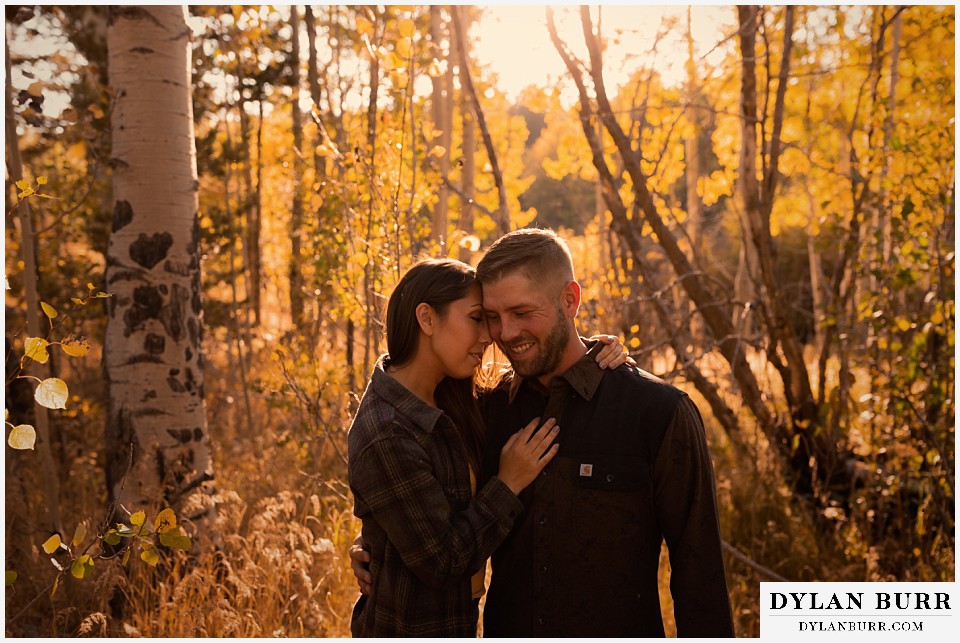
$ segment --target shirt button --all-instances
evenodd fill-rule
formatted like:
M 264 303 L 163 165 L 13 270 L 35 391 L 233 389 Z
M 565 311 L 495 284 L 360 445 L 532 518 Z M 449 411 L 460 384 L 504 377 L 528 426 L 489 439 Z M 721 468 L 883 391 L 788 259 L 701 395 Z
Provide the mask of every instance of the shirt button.
M 548 567 L 544 565 L 540 567 L 541 574 L 546 574 L 548 570 Z
M 545 620 L 543 617 L 539 617 L 538 619 L 538 623 L 541 627 L 542 626 L 545 624 Z
M 606 475 L 606 481 L 609 483 L 614 481 L 614 474 L 611 473 Z
M 542 516 L 542 514 L 539 518 L 538 523 L 539 521 L 539 525 L 545 525 L 547 521 L 547 520 L 546 516 Z

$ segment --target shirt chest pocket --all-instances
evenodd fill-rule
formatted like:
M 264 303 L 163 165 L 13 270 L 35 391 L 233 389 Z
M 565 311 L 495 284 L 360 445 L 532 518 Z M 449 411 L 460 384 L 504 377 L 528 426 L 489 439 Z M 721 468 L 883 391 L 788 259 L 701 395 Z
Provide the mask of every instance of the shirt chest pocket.
M 646 461 L 639 456 L 606 455 L 583 457 L 573 464 L 572 476 L 574 521 L 578 538 L 586 545 L 621 546 L 637 541 L 643 532 L 643 525 L 654 521 L 650 475 Z

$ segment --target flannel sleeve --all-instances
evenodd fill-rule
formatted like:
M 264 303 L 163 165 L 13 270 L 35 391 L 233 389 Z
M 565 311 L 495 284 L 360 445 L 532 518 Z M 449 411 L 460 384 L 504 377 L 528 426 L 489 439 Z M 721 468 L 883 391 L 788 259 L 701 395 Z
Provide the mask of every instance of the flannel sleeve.
M 522 503 L 498 477 L 491 478 L 478 492 L 463 511 L 454 512 L 440 482 L 435 476 L 427 454 L 415 440 L 402 434 L 392 434 L 369 444 L 357 457 L 351 482 L 355 494 L 361 496 L 373 516 L 386 532 L 387 538 L 398 551 L 405 565 L 428 586 L 442 588 L 457 582 L 481 569 L 485 561 L 506 536 L 523 507 Z

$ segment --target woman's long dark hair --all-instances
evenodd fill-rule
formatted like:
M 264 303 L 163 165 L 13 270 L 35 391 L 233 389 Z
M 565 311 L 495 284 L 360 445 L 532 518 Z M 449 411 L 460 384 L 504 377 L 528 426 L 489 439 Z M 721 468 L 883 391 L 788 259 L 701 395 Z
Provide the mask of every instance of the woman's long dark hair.
M 415 357 L 420 330 L 416 317 L 416 307 L 422 303 L 427 303 L 442 317 L 446 315 L 450 303 L 467 296 L 470 287 L 477 283 L 475 270 L 467 264 L 451 259 L 426 259 L 411 267 L 403 276 L 392 293 L 388 303 L 386 321 L 387 346 L 390 367 L 402 367 Z M 484 426 L 477 399 L 473 378 L 458 379 L 445 377 L 434 392 L 438 407 L 451 418 L 461 436 L 469 462 L 478 477 L 480 473 Z

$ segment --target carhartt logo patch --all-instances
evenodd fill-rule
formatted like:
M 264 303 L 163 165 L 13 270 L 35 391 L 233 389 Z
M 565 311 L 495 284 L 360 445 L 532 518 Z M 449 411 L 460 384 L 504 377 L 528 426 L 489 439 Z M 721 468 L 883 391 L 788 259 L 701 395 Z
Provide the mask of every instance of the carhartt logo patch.
M 579 475 L 582 477 L 592 477 L 593 469 L 593 464 L 581 464 L 580 466 Z

